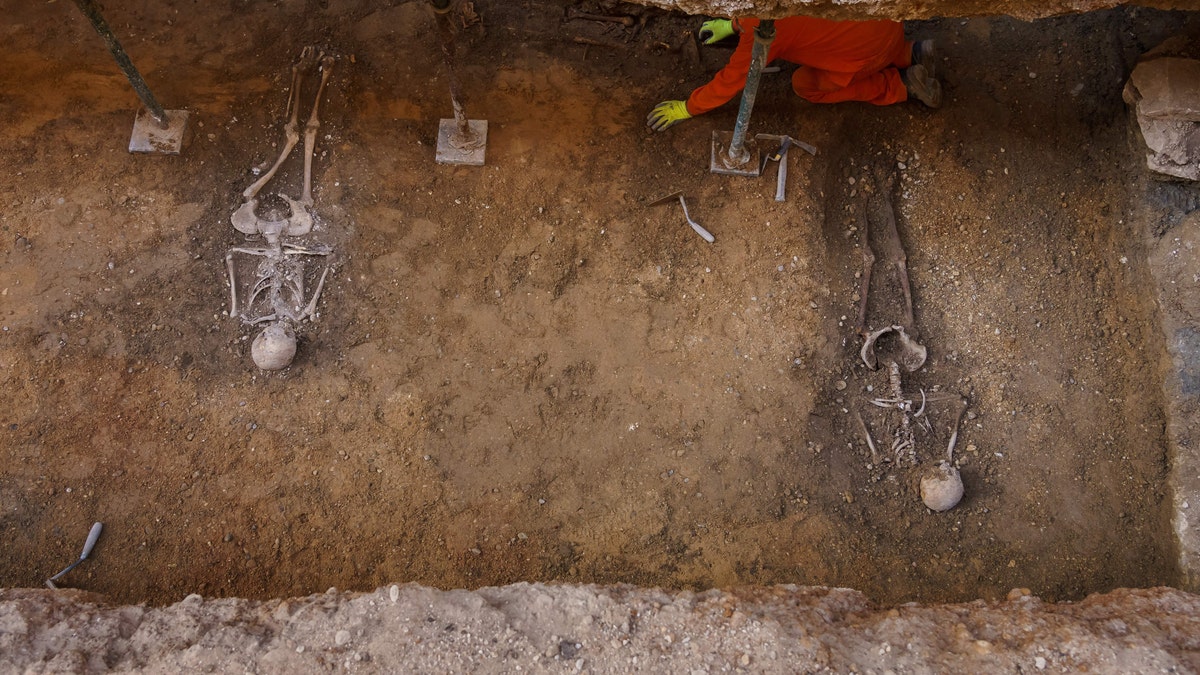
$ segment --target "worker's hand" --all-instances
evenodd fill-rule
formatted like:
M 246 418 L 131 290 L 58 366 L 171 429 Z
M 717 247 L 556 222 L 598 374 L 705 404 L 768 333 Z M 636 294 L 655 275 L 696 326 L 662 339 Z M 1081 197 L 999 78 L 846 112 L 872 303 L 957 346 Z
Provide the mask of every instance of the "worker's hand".
M 714 44 L 724 39 L 733 35 L 734 31 L 731 20 L 717 19 L 713 19 L 703 23 L 699 32 L 699 38 L 704 44 L 709 45 Z
M 662 131 L 680 122 L 691 118 L 692 116 L 687 109 L 686 102 L 681 100 L 667 100 L 656 105 L 647 117 L 647 126 L 657 131 Z

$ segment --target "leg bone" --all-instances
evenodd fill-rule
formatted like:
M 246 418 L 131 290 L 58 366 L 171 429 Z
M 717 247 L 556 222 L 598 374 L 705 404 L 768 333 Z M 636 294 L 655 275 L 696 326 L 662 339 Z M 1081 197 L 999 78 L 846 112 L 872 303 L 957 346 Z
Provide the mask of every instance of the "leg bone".
M 317 132 L 320 125 L 319 116 L 319 108 L 324 89 L 331 74 L 332 67 L 335 60 L 332 55 L 322 55 L 320 61 L 321 79 L 311 113 L 305 127 L 305 150 L 304 185 L 301 202 L 306 205 L 311 205 L 313 202 L 311 193 L 312 189 L 312 164 Z
M 859 216 L 859 220 L 861 231 L 861 243 L 863 262 L 863 270 L 860 291 L 860 300 L 857 331 L 861 334 L 866 336 L 866 317 L 870 287 L 870 282 L 874 264 L 876 259 L 869 243 L 869 221 L 865 213 L 865 203 L 866 197 L 864 194 L 864 207 Z
M 310 66 L 314 55 L 312 47 L 305 47 L 297 61 L 292 64 L 292 84 L 288 100 L 289 120 L 285 127 L 285 146 L 273 166 L 253 184 L 243 191 L 243 196 L 247 199 L 254 198 L 257 194 L 273 177 L 299 140 L 298 121 L 298 108 L 300 99 L 303 70 Z

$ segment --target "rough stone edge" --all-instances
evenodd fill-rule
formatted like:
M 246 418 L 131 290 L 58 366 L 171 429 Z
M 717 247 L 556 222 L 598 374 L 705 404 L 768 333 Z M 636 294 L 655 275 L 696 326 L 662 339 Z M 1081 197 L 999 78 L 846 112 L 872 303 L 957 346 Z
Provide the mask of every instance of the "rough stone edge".
M 1200 522 L 1196 522 L 1200 509 L 1200 402 L 1198 399 L 1200 378 L 1200 297 L 1196 297 L 1197 284 L 1191 276 L 1200 271 L 1200 212 L 1194 212 L 1150 244 L 1149 259 L 1151 272 L 1157 286 L 1157 301 L 1169 362 L 1164 374 L 1163 386 L 1165 395 L 1168 439 L 1170 446 L 1170 465 L 1168 481 L 1172 503 L 1172 523 L 1179 549 L 1180 587 L 1193 592 L 1200 591 Z
M 441 591 L 415 585 L 385 587 L 364 595 L 335 592 L 286 600 L 203 599 L 195 594 L 169 607 L 115 606 L 90 593 L 28 589 L 0 590 L 0 653 L 9 672 L 96 672 L 113 670 L 143 672 L 309 672 L 337 670 L 352 672 L 697 672 L 751 670 L 755 672 L 1040 672 L 1195 672 L 1200 669 L 1200 597 L 1175 589 L 1120 590 L 1071 603 L 1049 604 L 1017 592 L 1007 601 L 874 609 L 860 592 L 844 589 L 786 586 L 691 593 L 617 586 L 519 584 L 474 590 Z
M 1072 14 L 1130 5 L 1161 9 L 1195 9 L 1194 5 L 1177 0 L 1143 0 L 1134 4 L 1117 0 L 1049 0 L 1045 2 L 969 0 L 957 0 L 953 2 L 914 2 L 910 0 L 633 0 L 639 4 L 698 15 L 731 17 L 750 16 L 777 18 L 799 14 L 834 19 L 850 19 L 861 20 L 876 19 L 919 20 L 950 16 L 957 17 L 990 16 L 1005 15 L 1027 20 Z

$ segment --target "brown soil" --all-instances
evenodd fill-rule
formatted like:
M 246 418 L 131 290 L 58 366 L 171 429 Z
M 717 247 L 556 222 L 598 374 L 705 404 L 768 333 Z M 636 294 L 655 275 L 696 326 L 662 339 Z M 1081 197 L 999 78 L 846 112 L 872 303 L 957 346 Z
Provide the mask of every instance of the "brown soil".
M 462 31 L 459 57 L 469 116 L 490 121 L 485 168 L 435 165 L 436 120 L 450 115 L 445 69 L 425 2 L 112 2 L 107 17 L 164 105 L 197 113 L 196 139 L 181 157 L 135 156 L 124 151 L 137 101 L 95 34 L 70 3 L 8 3 L 0 71 L 0 375 L 6 402 L 0 415 L 0 586 L 37 586 L 77 556 L 91 521 L 106 523 L 95 554 L 63 582 L 129 602 L 169 603 L 191 593 L 262 598 L 412 581 L 449 589 L 531 580 L 704 587 L 783 583 L 855 586 L 882 604 L 1001 597 L 1013 586 L 1056 600 L 1119 587 L 1171 584 L 1177 575 L 1169 523 L 1161 372 L 1163 351 L 1145 258 L 1137 156 L 1130 151 L 1120 88 L 1136 56 L 1187 22 L 1188 15 L 1125 10 L 1027 24 L 1007 19 L 947 20 L 910 25 L 912 35 L 940 40 L 946 106 L 810 106 L 790 93 L 787 70 L 764 81 L 753 130 L 794 135 L 820 148 L 816 158 L 793 151 L 787 202 L 773 202 L 774 180 L 714 176 L 707 171 L 711 130 L 732 128 L 736 105 L 656 134 L 642 120 L 659 99 L 684 97 L 723 63 L 727 49 L 679 47 L 700 19 L 648 10 L 643 30 L 562 18 L 561 2 L 474 2 L 480 21 Z M 337 249 L 317 323 L 304 322 L 295 365 L 277 374 L 256 370 L 248 356 L 255 329 L 229 318 L 224 253 L 246 241 L 228 222 L 256 168 L 279 153 L 291 61 L 309 43 L 341 52 L 325 101 L 315 164 L 315 240 Z M 916 482 L 944 453 L 954 411 L 936 400 L 912 461 L 873 462 L 853 414 L 860 412 L 887 454 L 899 413 L 869 406 L 888 378 L 857 360 L 859 237 L 875 174 L 897 181 L 894 197 L 928 363 L 904 381 L 906 395 L 942 390 L 970 400 L 956 447 L 967 496 L 955 510 L 935 515 L 921 506 Z M 902 318 L 895 276 L 879 264 L 867 320 L 874 327 Z M 683 189 L 693 216 L 717 236 L 710 246 L 688 229 L 677 205 L 647 207 L 648 202 Z M 299 195 L 299 152 L 269 189 Z M 575 35 L 620 46 L 581 45 Z

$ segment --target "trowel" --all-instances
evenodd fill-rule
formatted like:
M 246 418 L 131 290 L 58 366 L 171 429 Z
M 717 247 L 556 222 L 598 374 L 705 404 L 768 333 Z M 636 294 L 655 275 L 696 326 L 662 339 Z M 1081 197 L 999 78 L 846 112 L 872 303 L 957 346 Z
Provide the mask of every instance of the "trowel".
M 75 561 L 57 574 L 46 580 L 45 585 L 52 589 L 57 589 L 57 586 L 53 583 L 71 571 L 85 560 L 87 559 L 98 540 L 102 530 L 102 523 L 96 521 L 93 525 L 86 540 L 80 557 Z

